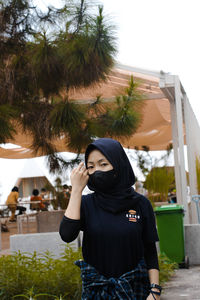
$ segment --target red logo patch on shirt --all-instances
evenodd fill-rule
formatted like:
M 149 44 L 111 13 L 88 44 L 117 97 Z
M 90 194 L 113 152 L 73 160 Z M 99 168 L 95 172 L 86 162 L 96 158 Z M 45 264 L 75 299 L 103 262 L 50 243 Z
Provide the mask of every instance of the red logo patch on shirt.
M 135 210 L 129 210 L 127 214 L 126 215 L 126 216 L 129 220 L 131 222 L 137 222 L 138 218 L 139 220 L 140 218 L 139 214 L 138 216 Z

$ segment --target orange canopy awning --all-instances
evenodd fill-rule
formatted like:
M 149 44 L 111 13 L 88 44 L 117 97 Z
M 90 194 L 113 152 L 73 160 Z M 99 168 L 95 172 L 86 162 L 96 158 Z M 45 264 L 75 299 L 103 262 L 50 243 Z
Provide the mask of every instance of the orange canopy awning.
M 159 73 L 155 74 L 155 75 L 150 72 L 139 72 L 138 69 L 122 66 L 116 66 L 108 76 L 107 81 L 95 86 L 77 91 L 72 89 L 70 92 L 70 98 L 81 103 L 90 103 L 95 100 L 98 95 L 100 95 L 104 101 L 112 101 L 117 95 L 122 94 L 125 88 L 127 88 L 131 74 L 140 83 L 138 88 L 144 95 L 146 100 L 143 109 L 143 121 L 135 134 L 129 138 L 121 140 L 122 145 L 133 149 L 136 145 L 139 149 L 144 145 L 149 147 L 152 150 L 165 150 L 170 143 L 172 143 L 172 136 L 170 112 L 170 103 L 159 87 Z M 19 129 L 17 129 L 17 133 L 14 137 L 14 139 L 8 142 L 21 146 L 21 148 L 8 149 L 0 148 L 0 158 L 6 158 L 18 159 L 23 158 L 30 158 L 43 155 L 40 153 L 36 154 L 30 149 L 32 142 L 31 135 L 25 134 Z M 62 139 L 56 139 L 54 142 L 59 152 L 68 151 L 67 147 Z

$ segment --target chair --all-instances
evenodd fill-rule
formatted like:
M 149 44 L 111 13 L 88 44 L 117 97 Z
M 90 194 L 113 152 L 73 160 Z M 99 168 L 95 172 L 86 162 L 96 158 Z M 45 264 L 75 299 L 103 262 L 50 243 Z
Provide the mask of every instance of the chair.
M 0 218 L 4 218 L 9 217 L 9 213 L 10 211 L 8 207 L 6 205 L 4 208 L 0 209 Z
M 38 201 L 32 201 L 32 203 L 30 203 L 30 210 L 35 211 L 40 211 L 40 202 Z

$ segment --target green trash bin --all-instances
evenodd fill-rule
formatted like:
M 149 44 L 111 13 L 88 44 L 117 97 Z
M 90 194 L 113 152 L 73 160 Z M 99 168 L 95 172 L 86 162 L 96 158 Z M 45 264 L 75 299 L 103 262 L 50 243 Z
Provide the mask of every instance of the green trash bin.
M 155 208 L 156 220 L 158 233 L 160 242 L 159 241 L 160 248 L 160 252 L 165 254 L 168 258 L 175 262 L 179 264 L 180 267 L 184 267 L 189 268 L 189 261 L 188 257 L 185 257 L 184 236 L 184 225 L 183 223 L 184 209 L 183 205 L 171 204 L 169 205 L 165 205 Z

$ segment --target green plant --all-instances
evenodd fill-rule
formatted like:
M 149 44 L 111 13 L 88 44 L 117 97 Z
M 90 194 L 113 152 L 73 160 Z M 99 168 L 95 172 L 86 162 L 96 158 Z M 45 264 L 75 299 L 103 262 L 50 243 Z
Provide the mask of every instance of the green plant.
M 196 170 L 197 182 L 197 186 L 198 194 L 200 194 L 200 158 L 198 157 L 196 157 Z
M 178 268 L 178 267 L 177 263 L 171 261 L 165 254 L 161 253 L 159 255 L 159 264 L 160 272 L 159 276 L 160 278 L 160 282 L 161 286 L 163 284 L 170 279 L 170 277 L 174 274 L 174 270 Z
M 20 298 L 18 297 L 30 300 L 37 300 L 37 298 L 43 297 L 40 299 L 44 299 L 43 296 L 48 296 L 50 300 L 51 299 L 58 300 L 63 300 L 68 299 L 65 297 L 69 294 L 67 292 L 66 294 L 62 296 L 63 295 L 56 296 L 58 295 L 52 295 L 45 293 L 36 294 L 34 293 L 34 289 L 33 287 L 29 290 L 27 290 L 26 294 L 22 294 L 16 295 L 12 298 L 14 299 L 15 298 Z
M 170 188 L 175 181 L 174 168 L 170 168 L 165 166 L 163 167 L 156 167 L 152 168 L 152 169 L 147 176 L 146 179 L 144 186 L 146 188 L 147 188 L 149 193 L 159 193 L 163 201 L 167 201 L 167 199 Z
M 21 294 L 13 296 L 13 300 L 15 298 L 20 298 L 18 297 L 30 300 L 35 300 L 41 296 L 49 296 L 49 295 L 44 293 L 36 294 L 34 293 L 34 289 L 32 286 L 30 290 L 27 290 L 26 294 Z
M 60 296 L 52 295 L 52 299 L 57 300 L 64 300 L 68 298 L 66 298 L 67 294 L 63 296 L 61 294 Z
M 61 259 L 56 259 L 48 252 L 40 255 L 36 253 L 32 254 L 32 255 L 24 253 L 23 254 L 19 252 L 14 255 L 0 257 L 0 300 L 9 300 L 18 295 L 25 298 L 27 297 L 38 298 L 43 300 L 52 299 L 72 299 L 76 300 L 80 299 L 81 291 L 81 284 L 80 269 L 74 265 L 74 261 L 81 258 L 81 250 L 75 251 L 67 245 Z
M 137 147 L 135 147 L 136 152 L 137 156 L 137 165 L 143 174 L 144 178 L 145 178 L 144 182 L 144 186 L 148 191 L 148 197 L 153 206 L 155 201 L 167 201 L 168 194 L 171 190 L 175 188 L 175 180 L 174 167 L 168 167 L 169 162 L 169 158 L 172 150 L 172 146 L 173 145 L 169 144 L 166 150 L 160 158 L 154 157 L 150 154 L 150 150 L 148 146 L 142 146 L 142 151 Z

